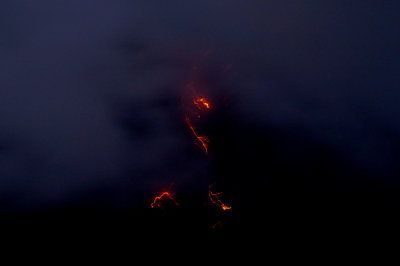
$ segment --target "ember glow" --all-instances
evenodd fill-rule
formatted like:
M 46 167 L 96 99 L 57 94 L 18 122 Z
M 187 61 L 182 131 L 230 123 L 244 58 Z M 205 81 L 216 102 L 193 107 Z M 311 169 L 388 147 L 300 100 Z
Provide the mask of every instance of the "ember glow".
M 162 201 L 166 199 L 168 199 L 175 203 L 175 205 L 179 205 L 175 199 L 174 198 L 172 193 L 167 191 L 160 194 L 161 195 L 156 196 L 151 204 L 151 208 L 156 208 L 154 207 L 162 208 Z
M 221 207 L 222 210 L 227 210 L 231 209 L 231 207 L 226 205 L 220 200 L 218 196 L 223 193 L 221 192 L 217 193 L 213 193 L 211 190 L 211 186 L 212 187 L 210 184 L 209 189 L 209 198 L 212 203 L 217 205 Z
M 203 98 L 196 98 L 192 101 L 199 110 L 203 110 L 204 106 L 206 109 L 210 109 L 211 107 L 210 103 L 206 99 L 202 97 Z
M 186 122 L 187 124 L 194 135 L 200 143 L 200 145 L 203 149 L 206 155 L 208 155 L 208 143 L 210 142 L 208 138 L 204 136 L 198 135 L 195 130 L 190 120 L 187 115 L 185 116 Z
M 218 228 L 222 228 L 223 222 L 222 221 L 218 221 L 218 222 L 214 224 L 211 228 L 214 229 L 214 230 Z

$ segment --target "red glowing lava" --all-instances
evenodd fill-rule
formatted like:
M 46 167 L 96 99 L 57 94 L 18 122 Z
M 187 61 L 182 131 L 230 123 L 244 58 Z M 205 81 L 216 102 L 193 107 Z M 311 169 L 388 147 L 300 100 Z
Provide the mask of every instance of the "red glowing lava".
M 175 199 L 174 198 L 172 193 L 167 191 L 160 194 L 161 195 L 156 196 L 151 204 L 151 208 L 156 208 L 154 207 L 162 208 L 162 200 L 166 198 L 170 200 L 176 204 L 174 205 L 179 205 Z
M 211 107 L 210 103 L 209 102 L 206 98 L 200 97 L 202 98 L 194 98 L 193 102 L 195 105 L 199 110 L 203 110 L 203 107 L 207 108 L 205 109 L 210 109 Z
M 221 207 L 222 210 L 230 210 L 231 208 L 231 207 L 226 205 L 219 199 L 218 195 L 222 194 L 222 192 L 217 193 L 213 193 L 211 190 L 212 185 L 210 185 L 209 188 L 209 196 L 210 200 L 212 203 L 217 205 Z
M 185 119 L 187 124 L 191 130 L 194 135 L 200 143 L 201 147 L 203 148 L 206 155 L 208 154 L 208 143 L 210 142 L 208 138 L 204 136 L 198 135 L 196 132 L 187 115 L 186 114 Z

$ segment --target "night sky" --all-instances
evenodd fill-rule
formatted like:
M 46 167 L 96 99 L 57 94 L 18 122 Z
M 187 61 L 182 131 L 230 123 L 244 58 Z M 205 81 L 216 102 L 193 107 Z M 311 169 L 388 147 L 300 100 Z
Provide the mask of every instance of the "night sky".
M 328 235 L 381 228 L 394 221 L 392 216 L 400 210 L 400 93 L 399 86 L 400 34 L 398 1 L 256 1 L 223 0 L 183 1 L 74 0 L 6 1 L 0 6 L 0 217 L 21 225 L 27 233 L 39 227 L 59 234 L 67 232 L 96 232 L 98 227 L 109 236 L 128 236 L 137 232 L 177 232 L 225 235 L 268 233 L 273 240 L 296 235 Z M 185 121 L 185 115 L 193 116 L 194 91 L 208 100 L 213 108 L 202 113 L 201 119 L 192 120 L 197 132 L 210 140 L 207 156 Z M 167 190 L 174 194 L 176 202 L 166 199 L 161 209 L 149 207 L 155 196 Z M 215 193 L 220 192 L 221 200 L 233 208 L 224 211 L 209 200 L 209 185 Z

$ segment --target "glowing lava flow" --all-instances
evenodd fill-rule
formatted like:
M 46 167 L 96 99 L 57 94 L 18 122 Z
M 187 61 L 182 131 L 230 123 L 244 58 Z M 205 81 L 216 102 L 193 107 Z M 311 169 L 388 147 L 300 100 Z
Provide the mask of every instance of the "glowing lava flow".
M 206 155 L 208 154 L 208 148 L 207 144 L 210 142 L 208 138 L 204 136 L 201 136 L 197 134 L 187 115 L 185 117 L 187 125 L 188 125 L 194 135 L 199 141 L 204 150 Z
M 153 202 L 151 204 L 151 208 L 153 208 L 157 207 L 162 208 L 161 200 L 164 198 L 168 198 L 169 199 L 175 203 L 175 205 L 179 205 L 173 197 L 173 194 L 167 191 L 160 194 L 160 195 L 155 197 Z
M 210 185 L 209 188 L 209 196 L 210 200 L 212 203 L 217 205 L 221 207 L 222 210 L 228 210 L 232 208 L 230 206 L 226 206 L 219 198 L 218 195 L 222 194 L 222 192 L 218 193 L 213 193 L 211 190 L 212 185 Z
M 194 99 L 193 102 L 197 107 L 200 110 L 202 110 L 202 107 L 205 107 L 206 109 L 210 109 L 211 107 L 209 102 L 204 98 L 196 98 L 198 99 Z

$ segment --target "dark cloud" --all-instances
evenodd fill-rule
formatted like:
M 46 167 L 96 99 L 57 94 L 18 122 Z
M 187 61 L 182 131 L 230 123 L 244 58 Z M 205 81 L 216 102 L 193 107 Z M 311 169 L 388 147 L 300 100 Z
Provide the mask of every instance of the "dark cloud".
M 2 57 L 0 65 L 1 86 L 0 95 L 0 137 L 5 139 L 0 146 L 0 168 L 3 205 L 27 208 L 42 208 L 75 204 L 127 207 L 144 204 L 144 199 L 160 189 L 172 185 L 183 194 L 198 193 L 216 178 L 231 189 L 226 193 L 232 195 L 241 184 L 239 178 L 245 175 L 249 182 L 244 188 L 251 190 L 254 184 L 265 185 L 265 176 L 278 176 L 280 169 L 292 165 L 294 170 L 286 170 L 287 182 L 275 181 L 283 191 L 284 183 L 293 189 L 299 183 L 321 188 L 343 186 L 344 179 L 336 176 L 367 178 L 391 185 L 397 184 L 399 123 L 397 81 L 399 37 L 397 23 L 398 6 L 393 2 L 332 3 L 287 1 L 223 1 L 184 2 L 178 1 L 99 1 L 43 1 L 39 4 L 29 1 L 7 2 L 0 12 L 0 53 Z M 218 109 L 202 128 L 213 140 L 213 155 L 205 159 L 193 143 L 192 135 L 185 125 L 181 97 L 188 93 L 186 83 L 193 81 L 222 107 L 226 99 L 230 106 Z M 263 167 L 268 161 L 272 166 L 269 172 Z M 334 169 L 327 177 L 326 169 Z

